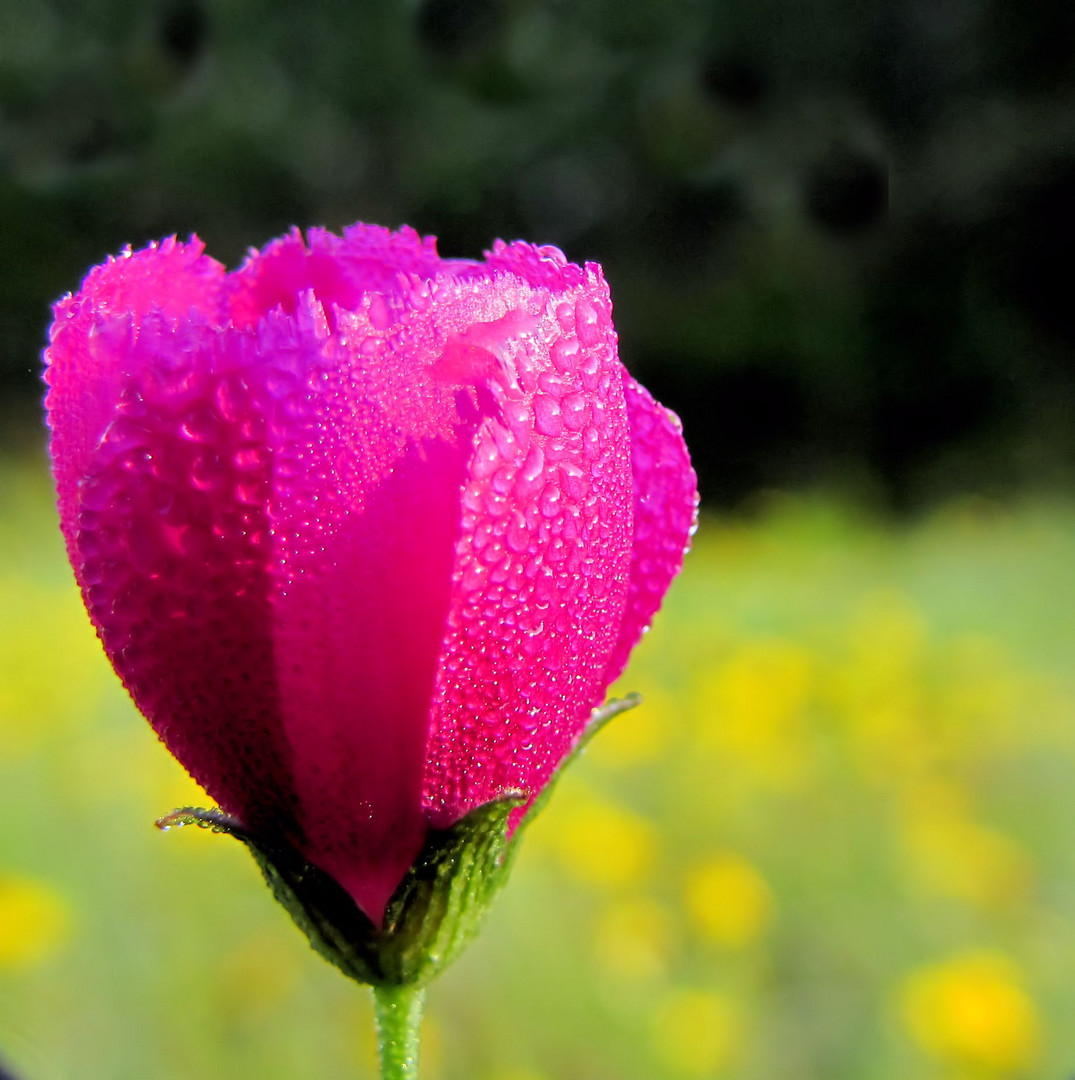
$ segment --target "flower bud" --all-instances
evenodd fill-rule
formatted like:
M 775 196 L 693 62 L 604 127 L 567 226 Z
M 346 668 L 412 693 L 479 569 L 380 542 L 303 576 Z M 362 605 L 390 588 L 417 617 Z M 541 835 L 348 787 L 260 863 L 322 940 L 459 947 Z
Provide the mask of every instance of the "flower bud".
M 57 305 L 46 356 L 51 447 L 62 528 L 88 611 L 118 675 L 166 745 L 243 831 L 293 852 L 338 883 L 375 927 L 432 833 L 444 832 L 481 806 L 514 798 L 509 831 L 571 751 L 680 567 L 696 513 L 695 481 L 677 420 L 630 377 L 618 359 L 608 288 L 598 265 L 571 265 L 556 248 L 498 242 L 482 261 L 441 259 L 431 238 L 359 224 L 339 236 L 317 229 L 273 241 L 232 274 L 203 253 L 202 242 L 169 240 L 107 260 Z

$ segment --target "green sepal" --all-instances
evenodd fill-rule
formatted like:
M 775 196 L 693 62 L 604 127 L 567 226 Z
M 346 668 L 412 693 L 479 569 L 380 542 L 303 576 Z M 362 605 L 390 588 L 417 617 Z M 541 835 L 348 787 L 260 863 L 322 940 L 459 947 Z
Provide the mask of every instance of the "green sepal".
M 513 834 L 509 845 L 513 854 L 519 839 L 524 831 L 545 807 L 559 781 L 566 771 L 582 754 L 595 735 L 600 731 L 614 718 L 640 704 L 642 700 L 641 695 L 632 692 L 619 699 L 612 699 L 592 711 L 589 721 L 572 749 L 560 764 L 541 791 L 531 804 Z
M 389 901 L 381 928 L 376 926 L 335 879 L 306 860 L 288 842 L 257 836 L 222 811 L 189 807 L 173 811 L 156 822 L 162 830 L 191 824 L 234 836 L 249 848 L 276 900 L 286 909 L 316 951 L 345 974 L 360 982 L 382 987 L 424 984 L 451 962 L 473 938 L 493 898 L 508 878 L 522 831 L 542 809 L 558 779 L 594 735 L 608 720 L 639 702 L 637 694 L 596 708 L 581 738 L 508 837 L 511 813 L 528 801 L 525 792 L 512 792 L 477 808 L 446 830 L 430 830 L 424 847 Z

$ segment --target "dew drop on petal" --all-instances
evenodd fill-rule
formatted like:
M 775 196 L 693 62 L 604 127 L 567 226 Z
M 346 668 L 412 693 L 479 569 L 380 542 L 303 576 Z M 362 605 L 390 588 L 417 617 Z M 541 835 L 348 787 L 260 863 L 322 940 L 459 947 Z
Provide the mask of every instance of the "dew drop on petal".
M 551 395 L 541 393 L 534 396 L 535 426 L 540 433 L 550 436 L 560 435 L 564 426 L 559 403 Z

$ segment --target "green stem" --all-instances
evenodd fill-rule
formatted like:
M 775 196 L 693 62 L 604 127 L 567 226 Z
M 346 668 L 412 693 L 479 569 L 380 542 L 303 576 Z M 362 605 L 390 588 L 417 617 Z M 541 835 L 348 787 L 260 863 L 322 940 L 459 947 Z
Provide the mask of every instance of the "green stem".
M 374 986 L 373 990 L 380 1060 L 381 1080 L 418 1080 L 419 1031 L 425 995 L 424 986 L 405 985 L 401 986 Z

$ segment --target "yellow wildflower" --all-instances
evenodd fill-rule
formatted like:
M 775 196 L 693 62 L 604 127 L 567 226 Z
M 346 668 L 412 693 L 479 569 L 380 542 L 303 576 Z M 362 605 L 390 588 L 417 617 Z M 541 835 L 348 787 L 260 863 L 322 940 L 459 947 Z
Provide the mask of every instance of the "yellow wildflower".
M 814 687 L 814 664 L 810 653 L 801 646 L 782 640 L 763 640 L 744 643 L 700 689 L 696 706 L 705 723 L 702 742 L 747 768 L 752 775 L 779 791 L 800 787 L 807 770 L 807 751 L 803 713 Z
M 658 1057 L 675 1071 L 686 1075 L 710 1077 L 733 1064 L 741 1049 L 743 1040 L 743 1025 L 739 1009 L 729 996 L 697 989 L 681 988 L 671 992 L 654 1017 L 652 1029 L 653 1044 Z
M 719 945 L 735 948 L 750 945 L 763 933 L 771 919 L 773 904 L 772 892 L 764 878 L 745 858 L 733 852 L 721 852 L 711 856 L 688 870 L 685 883 L 685 904 L 692 924 L 701 936 Z
M 0 968 L 23 969 L 35 966 L 48 960 L 60 950 L 68 939 L 71 919 L 68 906 L 62 896 L 49 886 L 31 879 L 11 876 L 0 876 Z
M 933 1056 L 950 1064 L 983 1069 L 996 1076 L 1015 1075 L 1031 1067 L 1039 1057 L 1040 1027 L 1035 1005 L 1020 984 L 1019 972 L 1008 958 L 992 951 L 970 951 L 913 972 L 905 982 L 901 994 L 902 1016 L 908 1032 L 919 1046 Z
M 902 831 L 902 842 L 914 875 L 922 886 L 939 894 L 970 902 L 985 908 L 1005 908 L 1024 900 L 1030 891 L 1034 874 L 1029 857 L 1015 841 L 1004 834 L 961 815 L 930 814 L 913 816 Z
M 561 861 L 574 876 L 587 883 L 608 888 L 617 888 L 636 883 L 647 875 L 656 857 L 657 839 L 654 827 L 650 823 L 622 805 L 594 798 L 585 800 L 570 809 L 570 814 L 560 816 L 557 835 L 552 838 Z

